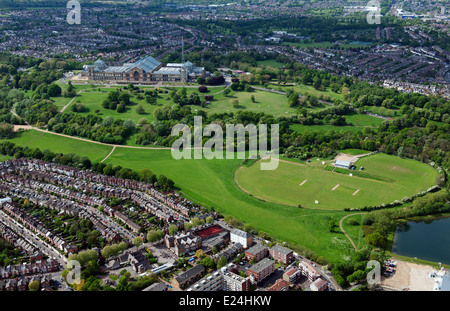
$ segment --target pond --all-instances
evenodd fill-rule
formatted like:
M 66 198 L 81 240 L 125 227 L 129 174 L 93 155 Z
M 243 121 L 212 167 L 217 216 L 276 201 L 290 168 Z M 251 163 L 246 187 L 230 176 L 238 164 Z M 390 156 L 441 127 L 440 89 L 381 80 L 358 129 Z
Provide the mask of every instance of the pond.
M 450 264 L 450 218 L 444 218 L 440 219 L 430 220 L 418 222 L 410 222 L 399 225 L 396 230 L 392 249 L 392 253 L 404 256 L 435 262 L 440 262 L 444 264 Z

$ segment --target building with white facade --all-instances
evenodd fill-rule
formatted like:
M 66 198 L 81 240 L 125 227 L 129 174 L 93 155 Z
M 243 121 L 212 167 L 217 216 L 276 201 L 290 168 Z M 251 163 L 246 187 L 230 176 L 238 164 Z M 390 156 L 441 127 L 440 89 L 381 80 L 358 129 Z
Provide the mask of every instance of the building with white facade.
M 252 243 L 253 241 L 252 236 L 251 234 L 241 230 L 237 229 L 233 229 L 230 233 L 230 241 L 233 243 L 238 243 L 242 245 L 245 249 L 249 247 Z

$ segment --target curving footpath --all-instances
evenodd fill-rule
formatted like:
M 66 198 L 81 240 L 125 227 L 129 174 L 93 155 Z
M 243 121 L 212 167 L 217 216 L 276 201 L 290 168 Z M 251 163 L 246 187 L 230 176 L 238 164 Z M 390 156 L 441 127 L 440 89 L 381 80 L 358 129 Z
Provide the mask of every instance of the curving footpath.
M 353 241 L 344 230 L 342 226 L 344 219 L 345 219 L 350 216 L 362 214 L 366 214 L 364 213 L 353 213 L 345 216 L 341 219 L 339 225 L 340 229 L 344 234 L 350 242 L 355 250 L 356 252 L 357 250 L 357 248 Z

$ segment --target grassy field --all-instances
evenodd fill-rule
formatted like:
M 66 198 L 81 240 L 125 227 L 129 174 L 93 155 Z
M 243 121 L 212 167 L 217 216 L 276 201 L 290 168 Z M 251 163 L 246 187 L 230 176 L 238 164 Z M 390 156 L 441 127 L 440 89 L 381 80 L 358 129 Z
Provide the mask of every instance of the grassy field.
M 276 116 L 276 117 L 292 115 L 296 113 L 296 109 L 289 106 L 287 97 L 280 94 L 256 90 L 252 92 L 231 92 L 227 98 L 222 93 L 221 96 L 215 96 L 214 100 L 206 108 L 196 107 L 193 109 L 203 109 L 209 114 L 231 112 L 235 113 L 239 110 L 258 112 L 262 112 Z M 236 108 L 231 103 L 232 99 L 236 99 L 240 102 Z M 251 98 L 253 95 L 256 102 L 252 102 Z
M 263 112 L 277 116 L 286 116 L 295 114 L 296 109 L 288 106 L 287 98 L 283 95 L 262 91 L 256 91 L 252 92 L 231 92 L 229 96 L 225 97 L 222 93 L 216 94 L 210 105 L 204 108 L 200 106 L 191 106 L 193 110 L 203 110 L 210 114 L 217 113 L 232 112 L 236 113 L 239 110 L 247 110 L 255 112 Z M 76 97 L 73 103 L 79 101 L 87 107 L 87 111 L 78 113 L 82 115 L 94 114 L 102 117 L 111 116 L 117 119 L 131 119 L 136 122 L 142 118 L 146 118 L 150 122 L 155 121 L 154 114 L 154 110 L 166 104 L 173 104 L 167 94 L 161 94 L 157 100 L 157 105 L 151 105 L 146 103 L 144 99 L 139 100 L 134 97 L 130 100 L 134 103 L 127 107 L 125 112 L 120 113 L 114 110 L 106 109 L 102 108 L 102 103 L 110 91 L 114 90 L 114 88 L 100 88 L 100 92 L 98 89 L 90 90 L 86 90 Z M 135 109 L 140 103 L 144 108 L 146 114 L 138 114 Z M 209 92 L 211 94 L 223 91 L 222 87 L 218 88 L 211 88 Z M 232 99 L 236 99 L 240 102 L 236 108 L 231 103 Z M 187 88 L 188 95 L 197 90 Z M 256 98 L 254 103 L 251 99 L 252 94 Z M 65 112 L 71 112 L 70 105 Z M 70 100 L 66 98 L 67 102 L 61 103 L 61 107 Z
M 386 120 L 368 115 L 362 114 L 353 113 L 345 116 L 347 122 L 353 125 L 344 126 L 322 125 L 314 125 L 292 124 L 290 125 L 290 129 L 299 133 L 314 131 L 319 131 L 326 132 L 330 130 L 334 131 L 339 132 L 349 131 L 355 133 L 361 131 L 365 128 L 375 129 Z
M 283 68 L 284 66 L 284 64 L 276 61 L 277 60 L 271 59 L 267 60 L 261 61 L 257 61 L 257 64 L 261 66 L 269 66 L 275 68 Z
M 144 99 L 137 99 L 134 95 L 131 99 L 132 104 L 126 107 L 126 111 L 120 113 L 114 110 L 102 108 L 102 103 L 107 97 L 108 93 L 117 89 L 116 87 L 97 87 L 93 89 L 84 89 L 84 91 L 78 95 L 72 103 L 80 101 L 87 109 L 83 112 L 78 113 L 82 115 L 94 114 L 102 117 L 111 116 L 117 119 L 131 119 L 137 123 L 141 118 L 145 118 L 149 122 L 155 121 L 154 114 L 154 110 L 166 104 L 174 104 L 169 98 L 168 93 L 160 93 L 157 99 L 157 103 L 153 105 L 148 104 Z M 56 105 L 60 108 L 69 102 L 70 99 L 58 97 L 53 99 Z M 214 94 L 222 91 L 226 87 L 221 86 L 219 87 L 209 87 L 208 92 L 200 95 Z M 145 112 L 144 114 L 138 114 L 136 111 L 136 107 L 141 104 L 144 108 Z M 186 88 L 188 96 L 189 95 L 194 92 L 198 93 L 197 88 Z M 179 88 L 163 87 L 160 89 L 170 91 L 173 89 L 181 89 Z M 70 106 L 64 112 L 71 112 Z M 193 109 L 201 109 L 201 107 L 197 106 Z
M 300 84 L 292 85 L 286 85 L 274 83 L 269 83 L 269 88 L 272 88 L 276 90 L 285 91 L 291 89 L 297 92 L 302 95 L 307 96 L 305 95 L 310 95 L 317 96 L 315 97 L 319 98 L 322 96 L 328 96 L 330 100 L 338 100 L 345 101 L 343 96 L 342 94 L 333 92 L 328 88 L 324 91 L 316 90 L 313 86 L 309 85 Z
M 113 147 L 99 144 L 81 141 L 60 136 L 48 133 L 44 133 L 36 130 L 26 130 L 28 131 L 18 132 L 16 137 L 8 140 L 18 145 L 33 148 L 40 148 L 42 151 L 46 149 L 56 152 L 65 154 L 72 153 L 83 156 L 87 156 L 92 162 L 96 162 L 100 161 L 109 154 Z M 5 141 L 4 139 L 0 141 Z
M 364 239 L 362 233 L 362 222 L 363 214 L 355 214 L 357 215 L 352 215 L 345 218 L 342 224 L 343 229 L 352 240 L 355 245 L 357 250 L 359 250 L 364 247 L 367 246 L 367 242 Z M 351 225 L 347 222 L 351 219 L 352 219 L 357 222 L 356 223 L 355 225 Z
M 131 168 L 138 171 L 147 167 L 158 175 L 163 174 L 174 180 L 176 185 L 186 197 L 205 206 L 211 206 L 226 215 L 232 215 L 246 223 L 250 223 L 258 229 L 266 232 L 274 238 L 304 246 L 333 261 L 338 261 L 342 260 L 343 249 L 348 249 L 350 244 L 341 232 L 328 232 L 328 221 L 333 218 L 337 222 L 348 213 L 340 210 L 325 211 L 318 209 L 306 209 L 281 204 L 265 202 L 240 190 L 234 179 L 234 173 L 242 160 L 238 159 L 190 160 L 174 160 L 169 150 L 155 150 L 133 149 L 122 147 L 117 147 L 110 157 L 104 162 Z M 112 147 L 101 145 L 34 131 L 26 131 L 10 141 L 23 146 L 38 147 L 42 150 L 47 149 L 57 152 L 72 153 L 88 156 L 94 162 L 102 159 L 110 152 Z M 418 167 L 423 168 L 421 163 L 387 156 L 389 161 L 399 168 L 414 170 Z M 387 159 L 382 154 L 380 159 L 371 163 L 363 163 L 367 170 L 372 170 L 371 165 L 382 166 Z M 345 230 L 357 240 L 357 226 Z M 303 167 L 285 163 L 280 163 L 281 168 L 284 164 L 289 165 L 289 172 L 295 172 L 299 168 Z M 257 165 L 248 166 L 248 169 L 256 169 Z M 405 175 L 409 172 L 397 172 Z M 305 164 L 302 160 L 297 164 Z M 413 173 L 410 177 L 418 176 Z M 349 176 L 341 175 L 341 178 Z M 321 162 L 317 161 L 316 166 Z
M 84 112 L 78 114 L 83 115 L 94 114 L 102 117 L 111 116 L 115 119 L 131 119 L 135 122 L 139 121 L 142 118 L 146 118 L 150 122 L 155 120 L 153 113 L 155 109 L 160 106 L 147 104 L 144 99 L 139 100 L 134 97 L 131 100 L 132 104 L 126 107 L 126 111 L 120 113 L 115 110 L 102 108 L 102 103 L 107 97 L 108 93 L 115 90 L 115 88 L 100 88 L 100 92 L 98 89 L 90 90 L 86 90 L 78 95 L 72 104 L 73 104 L 79 101 L 88 109 Z M 139 114 L 136 112 L 136 108 L 141 103 L 145 110 L 145 114 Z M 162 104 L 168 102 L 162 96 L 156 101 Z M 70 106 L 64 112 L 71 112 Z
M 315 131 L 328 132 L 326 131 L 332 130 L 338 132 L 343 132 L 347 131 L 354 132 L 362 131 L 365 127 L 359 126 L 344 126 L 322 125 L 309 125 L 297 124 L 293 124 L 289 126 L 291 130 L 300 133 Z
M 367 127 L 377 127 L 387 120 L 364 114 L 353 113 L 355 114 L 351 114 L 344 116 L 346 117 L 346 121 L 354 125 L 354 126 Z
M 3 155 L 0 155 L 0 162 L 2 162 L 10 159 L 14 157 L 11 156 Z
M 361 208 L 365 206 L 372 206 L 392 202 L 426 189 L 435 184 L 435 178 L 438 174 L 433 168 L 417 161 L 403 159 L 382 153 L 362 158 L 356 162 L 357 167 L 364 166 L 363 171 L 348 171 L 344 174 L 329 171 L 325 169 L 329 161 L 324 165 L 319 161 L 313 161 L 304 166 L 297 165 L 290 163 L 280 162 L 278 168 L 272 171 L 261 171 L 258 164 L 248 167 L 241 167 L 236 171 L 235 178 L 238 184 L 246 191 L 266 201 L 296 206 L 300 204 L 305 207 L 329 210 L 337 210 L 347 208 Z M 354 175 L 349 177 L 350 172 Z M 316 199 L 319 203 L 315 203 Z
M 263 202 L 242 192 L 235 184 L 233 178 L 234 170 L 242 160 L 237 159 L 191 160 L 186 159 L 178 160 L 173 159 L 169 150 L 130 150 L 118 147 L 105 163 L 117 164 L 137 170 L 148 168 L 157 174 L 163 174 L 175 181 L 175 185 L 181 188 L 183 194 L 190 199 L 200 203 L 205 206 L 212 206 L 223 213 L 231 215 L 247 223 L 254 225 L 258 230 L 262 230 L 279 239 L 296 243 L 307 247 L 330 259 L 340 259 L 340 250 L 329 243 L 336 236 L 343 237 L 342 233 L 330 233 L 327 227 L 328 221 L 333 217 L 337 221 L 344 216 L 345 212 L 339 211 L 325 212 L 318 210 L 299 209 L 295 207 Z

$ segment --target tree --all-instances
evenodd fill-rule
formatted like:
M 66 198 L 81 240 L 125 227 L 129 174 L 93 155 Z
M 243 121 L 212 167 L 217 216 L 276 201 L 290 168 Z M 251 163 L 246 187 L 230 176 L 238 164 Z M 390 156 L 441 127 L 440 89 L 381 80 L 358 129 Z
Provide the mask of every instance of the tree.
M 60 87 L 56 84 L 53 83 L 48 87 L 47 92 L 48 96 L 52 97 L 56 97 L 60 96 L 62 91 L 61 87 Z
M 229 88 L 225 88 L 227 89 L 224 89 L 223 94 L 224 92 L 225 97 L 229 97 L 227 96 L 229 95 L 231 91 Z
M 146 112 L 143 106 L 142 105 L 138 105 L 136 108 L 136 113 L 141 114 L 141 115 L 146 113 Z
M 40 288 L 40 282 L 39 280 L 35 280 L 31 282 L 30 282 L 28 286 L 29 290 L 32 291 L 38 291 Z
M 300 103 L 299 94 L 297 92 L 293 92 L 289 97 L 288 99 L 288 103 L 290 107 L 296 107 L 300 105 Z
M 124 104 L 119 104 L 118 106 L 117 104 L 116 111 L 119 113 L 125 112 L 126 108 Z
M 360 224 L 354 219 L 350 218 L 347 222 L 348 225 L 354 226 Z
M 210 257 L 206 257 L 202 259 L 201 264 L 206 268 L 214 269 L 216 265 L 216 264 Z
M 205 93 L 209 90 L 208 89 L 207 87 L 202 85 L 203 86 L 198 87 L 198 91 L 201 93 Z
M 163 232 L 160 230 L 150 230 L 147 234 L 147 241 L 151 243 L 155 242 L 161 239 L 163 235 Z
M 384 247 L 385 245 L 385 238 L 378 232 L 374 232 L 365 236 L 364 238 L 368 244 L 372 245 L 376 247 Z
M 206 219 L 206 223 L 210 224 L 211 223 L 215 220 L 214 219 L 212 216 L 208 216 Z
M 223 254 L 218 261 L 217 264 L 217 269 L 219 269 L 227 265 L 227 263 L 228 263 L 226 258 Z
M 320 78 L 316 77 L 315 79 L 314 77 L 313 87 L 317 90 L 321 90 L 322 88 L 322 80 Z
M 239 106 L 239 100 L 237 99 L 233 99 L 232 98 L 231 103 L 234 108 L 238 108 Z
M 202 249 L 198 249 L 195 254 L 195 258 L 196 257 L 199 259 L 201 259 L 205 257 L 205 255 Z
M 144 169 L 143 169 L 139 172 L 140 180 L 141 181 L 149 183 L 150 182 L 150 178 L 153 174 L 153 173 L 150 169 L 146 168 Z
M 334 219 L 330 219 L 332 220 L 329 220 L 328 224 L 328 228 L 330 232 L 334 232 L 337 226 L 336 221 Z
M 169 191 L 173 189 L 174 185 L 174 184 L 173 180 L 170 179 L 163 175 L 160 175 L 158 179 L 158 185 L 165 191 Z
M 100 269 L 100 266 L 97 260 L 90 260 L 85 267 L 82 272 L 82 277 L 83 279 L 87 279 L 91 276 L 93 276 L 99 273 Z
M 178 227 L 176 225 L 172 224 L 168 227 L 169 234 L 172 236 L 175 235 L 178 231 Z
M 143 244 L 143 241 L 141 237 L 136 237 L 132 239 L 133 246 L 134 244 L 137 248 Z
M 357 270 L 352 274 L 347 277 L 347 281 L 351 283 L 357 281 L 361 281 L 365 280 L 366 276 L 366 275 L 365 271 L 361 270 Z

